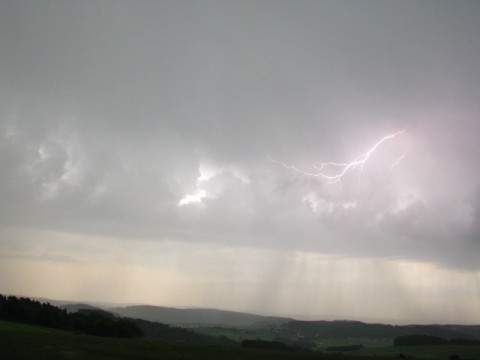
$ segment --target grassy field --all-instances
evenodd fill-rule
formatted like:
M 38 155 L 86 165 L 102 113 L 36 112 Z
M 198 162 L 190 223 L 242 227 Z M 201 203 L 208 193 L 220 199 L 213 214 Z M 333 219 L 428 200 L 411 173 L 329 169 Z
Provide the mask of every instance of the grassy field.
M 40 332 L 43 333 L 47 333 L 51 330 L 46 328 L 25 324 L 19 323 L 0 320 L 0 331 L 9 331 L 13 332 L 17 331 L 22 332 L 31 332 L 36 333 Z
M 361 344 L 367 348 L 392 347 L 394 342 L 390 339 L 383 339 L 361 338 L 348 338 L 346 339 L 321 339 L 316 342 L 318 349 L 323 349 L 334 346 L 346 346 L 354 344 Z
M 354 344 L 361 344 L 365 347 L 361 350 L 344 352 L 344 354 L 360 357 L 369 357 L 398 358 L 401 353 L 409 358 L 418 359 L 447 360 L 452 355 L 457 355 L 463 360 L 480 360 L 480 346 L 458 346 L 454 345 L 426 346 L 393 347 L 393 341 L 389 339 L 354 338 L 320 339 L 315 342 L 315 348 L 322 351 L 326 354 L 336 354 L 336 351 L 329 352 L 324 350 L 330 347 L 335 346 L 344 346 Z M 243 339 L 261 339 L 270 340 L 274 339 L 276 332 L 275 326 L 267 327 L 258 327 L 250 326 L 248 327 L 202 327 L 194 328 L 195 331 L 208 335 L 219 336 L 223 335 L 240 342 Z
M 366 347 L 360 351 L 349 352 L 342 355 L 335 353 L 301 352 L 291 352 L 264 350 L 253 350 L 236 347 L 204 346 L 186 344 L 154 342 L 141 339 L 126 339 L 106 338 L 77 334 L 70 332 L 0 320 L 0 360 L 13 359 L 140 359 L 160 359 L 165 360 L 188 359 L 203 360 L 254 359 L 304 360 L 317 359 L 321 360 L 336 359 L 377 359 L 375 360 L 397 358 L 399 354 L 403 354 L 409 358 L 447 360 L 450 355 L 456 354 L 462 359 L 475 359 L 480 360 L 480 346 L 455 346 L 451 345 L 433 346 L 395 347 L 383 342 L 368 342 L 368 339 L 355 339 L 354 343 L 363 343 Z M 332 339 L 323 341 L 323 346 L 345 345 L 345 341 L 338 339 Z M 237 332 L 238 339 L 246 335 L 260 335 L 250 330 L 242 329 L 241 336 Z M 216 335 L 221 334 L 221 329 L 216 329 Z M 210 328 L 208 332 L 214 331 Z
M 240 342 L 245 339 L 254 339 L 273 340 L 275 333 L 275 327 L 259 326 L 246 326 L 242 327 L 238 326 L 236 327 L 222 326 L 224 327 L 216 326 L 218 327 L 210 326 L 201 326 L 199 327 L 191 327 L 191 329 L 198 333 L 210 336 L 218 337 L 219 336 L 225 336 L 235 341 Z
M 275 359 L 283 360 L 338 359 L 348 360 L 352 358 L 347 356 L 327 355 L 310 352 L 288 352 L 264 350 L 252 350 L 235 347 L 200 346 L 185 344 L 172 344 L 148 341 L 141 339 L 129 340 L 125 339 L 105 338 L 76 334 L 70 332 L 2 321 L 0 321 L 0 359 L 87 359 L 151 359 L 174 360 L 178 359 L 187 360 L 209 360 L 250 359 L 254 360 Z
M 398 358 L 401 353 L 408 358 L 417 359 L 448 360 L 451 355 L 457 355 L 463 360 L 480 360 L 480 346 L 443 345 L 429 346 L 412 346 L 394 347 L 391 341 L 386 341 L 371 339 L 351 339 L 350 343 L 357 344 L 364 344 L 364 349 L 349 352 L 350 355 L 375 357 L 378 356 L 385 358 Z M 332 339 L 330 340 L 324 340 L 319 347 L 321 349 L 331 346 L 342 346 L 350 344 L 346 340 L 338 339 Z
M 408 357 L 419 359 L 426 359 L 447 360 L 452 355 L 458 355 L 463 360 L 471 359 L 474 360 L 480 360 L 480 346 L 443 345 L 438 345 L 436 346 L 420 346 L 394 347 L 390 346 L 388 347 L 366 348 L 351 354 L 371 356 L 375 355 L 385 357 L 399 356 L 397 354 L 403 354 Z

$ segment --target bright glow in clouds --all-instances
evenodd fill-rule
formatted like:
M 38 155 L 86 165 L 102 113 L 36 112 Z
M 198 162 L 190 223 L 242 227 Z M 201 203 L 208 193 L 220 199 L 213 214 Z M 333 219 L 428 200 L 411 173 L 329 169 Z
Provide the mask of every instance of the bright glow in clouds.
M 288 165 L 278 160 L 274 160 L 269 156 L 267 155 L 270 161 L 277 163 L 288 169 L 294 170 L 307 176 L 318 177 L 327 181 L 327 183 L 333 184 L 337 183 L 341 185 L 342 178 L 348 173 L 358 168 L 362 171 L 364 166 L 375 151 L 385 142 L 405 133 L 406 131 L 402 130 L 385 136 L 378 141 L 366 152 L 357 157 L 352 161 L 347 163 L 327 162 L 312 165 L 312 169 L 316 172 L 302 170 L 295 166 Z M 406 156 L 405 152 L 388 167 L 392 168 L 398 165 L 402 159 Z M 330 171 L 337 169 L 339 171 Z
M 182 206 L 194 203 L 195 204 L 200 204 L 207 195 L 206 189 L 201 188 L 203 182 L 205 182 L 216 176 L 218 174 L 222 171 L 218 168 L 204 163 L 200 163 L 199 168 L 199 172 L 200 174 L 196 181 L 197 188 L 194 193 L 186 194 L 182 197 L 177 204 L 177 206 L 182 207 Z
M 198 170 L 200 174 L 196 181 L 196 188 L 195 193 L 185 194 L 176 205 L 180 207 L 190 204 L 200 204 L 204 198 L 208 197 L 213 198 L 225 190 L 225 186 L 219 182 L 212 186 L 213 179 L 223 174 L 228 174 L 239 180 L 244 184 L 250 184 L 250 179 L 239 170 L 233 167 L 225 169 L 207 162 L 200 162 Z
M 204 163 L 200 163 L 199 168 L 199 172 L 200 174 L 196 182 L 197 187 L 196 191 L 192 194 L 185 194 L 183 198 L 178 202 L 177 206 L 181 207 L 189 204 L 194 203 L 198 204 L 202 202 L 202 199 L 206 197 L 207 193 L 205 189 L 201 188 L 203 182 L 205 182 L 216 176 L 217 174 L 221 173 L 221 169 L 215 166 L 208 164 Z
M 202 199 L 206 197 L 206 191 L 202 189 L 198 189 L 195 193 L 191 194 L 187 194 L 179 201 L 177 205 L 180 207 L 187 205 L 191 203 L 201 203 Z

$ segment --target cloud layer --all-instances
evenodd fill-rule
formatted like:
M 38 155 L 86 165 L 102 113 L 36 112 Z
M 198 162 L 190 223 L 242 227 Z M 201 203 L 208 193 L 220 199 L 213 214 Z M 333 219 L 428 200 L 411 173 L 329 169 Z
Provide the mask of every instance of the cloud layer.
M 479 5 L 475 2 L 322 2 L 161 2 L 109 3 L 111 2 L 1 2 L 0 7 L 0 226 L 4 228 L 31 229 L 122 239 L 124 246 L 141 239 L 187 245 L 297 252 L 430 263 L 441 268 L 480 271 L 480 169 L 477 159 L 480 132 Z M 380 144 L 363 165 L 350 169 L 338 184 L 311 175 L 322 162 L 349 163 L 368 151 L 384 136 L 403 130 L 402 134 Z M 11 247 L 18 237 L 4 235 L 1 240 L 3 256 L 20 253 Z M 66 262 L 77 255 L 75 245 L 61 254 Z M 331 174 L 340 167 L 328 166 L 325 171 Z
M 2 218 L 5 225 L 32 226 L 75 232 L 90 232 L 117 236 L 249 244 L 270 248 L 284 247 L 328 252 L 417 258 L 460 267 L 477 267 L 479 196 L 479 169 L 474 156 L 480 151 L 476 135 L 479 131 L 477 56 L 480 48 L 475 30 L 478 7 L 469 2 L 454 7 L 447 3 L 428 4 L 304 4 L 300 8 L 287 3 L 260 4 L 138 4 L 108 8 L 101 4 L 47 4 L 38 9 L 27 4 L 2 5 L 2 64 L 2 165 Z M 380 146 L 363 169 L 351 170 L 339 187 L 268 162 L 269 156 L 305 170 L 315 163 L 351 161 L 385 135 L 404 129 L 405 133 Z M 387 168 L 403 154 L 402 161 L 394 168 Z M 187 196 L 195 201 L 177 206 Z

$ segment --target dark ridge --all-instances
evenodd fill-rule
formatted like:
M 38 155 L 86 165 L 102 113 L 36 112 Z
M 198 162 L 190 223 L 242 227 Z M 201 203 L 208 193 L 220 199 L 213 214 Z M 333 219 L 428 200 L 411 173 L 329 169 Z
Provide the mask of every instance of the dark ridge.
M 38 301 L 27 298 L 18 298 L 14 296 L 6 296 L 0 295 L 0 319 L 44 326 L 54 328 L 73 331 L 92 335 L 109 337 L 130 338 L 142 336 L 142 331 L 132 322 L 127 319 L 117 318 L 111 314 L 101 310 L 96 310 L 84 309 L 78 312 L 72 313 L 68 313 L 65 309 L 61 309 L 48 303 L 42 303 Z
M 355 321 L 291 321 L 281 327 L 286 337 L 291 333 L 301 334 L 302 338 L 308 341 L 313 341 L 320 338 L 359 338 L 364 337 L 382 339 L 393 339 L 402 335 L 419 334 L 441 337 L 447 339 L 462 338 L 475 339 L 474 334 L 466 334 L 466 331 L 459 332 L 451 328 L 447 328 L 435 325 L 412 325 L 402 326 L 379 324 L 371 324 Z
M 154 306 L 129 306 L 125 307 L 119 307 L 111 308 L 108 310 L 122 316 L 137 318 L 150 321 L 154 321 L 168 324 L 185 325 L 203 324 L 206 325 L 224 325 L 235 326 L 258 325 L 280 324 L 289 322 L 291 319 L 279 317 L 271 317 L 239 312 L 228 311 L 212 309 L 182 309 Z

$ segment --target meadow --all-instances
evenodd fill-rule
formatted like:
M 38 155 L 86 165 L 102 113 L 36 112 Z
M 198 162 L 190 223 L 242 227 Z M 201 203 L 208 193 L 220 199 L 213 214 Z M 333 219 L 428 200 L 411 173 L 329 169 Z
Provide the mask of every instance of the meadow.
M 336 359 L 340 357 L 335 354 L 331 355 L 305 351 L 282 351 L 247 349 L 236 347 L 206 346 L 177 343 L 166 343 L 141 339 L 124 339 L 100 337 L 74 333 L 67 331 L 16 323 L 0 320 L 0 359 L 119 359 L 163 359 L 170 360 L 183 359 L 187 360 L 244 359 L 276 359 L 283 360 Z M 343 355 L 341 359 L 349 360 L 357 358 Z
M 451 345 L 431 346 L 394 347 L 381 341 L 364 341 L 365 345 L 364 349 L 341 354 L 337 352 L 289 351 L 281 351 L 239 348 L 239 346 L 219 346 L 197 345 L 183 343 L 152 341 L 141 339 L 124 339 L 93 336 L 49 328 L 0 320 L 0 359 L 146 359 L 165 359 L 169 360 L 184 359 L 188 360 L 217 359 L 277 359 L 281 360 L 338 359 L 348 360 L 353 359 L 387 359 L 398 358 L 400 354 L 413 359 L 428 359 L 447 360 L 452 355 L 458 355 L 460 359 L 480 359 L 480 346 L 455 346 Z M 322 347 L 346 344 L 346 340 L 338 339 L 326 339 L 321 342 Z M 250 330 L 248 335 L 255 335 L 255 330 Z M 222 333 L 217 327 L 217 334 Z

